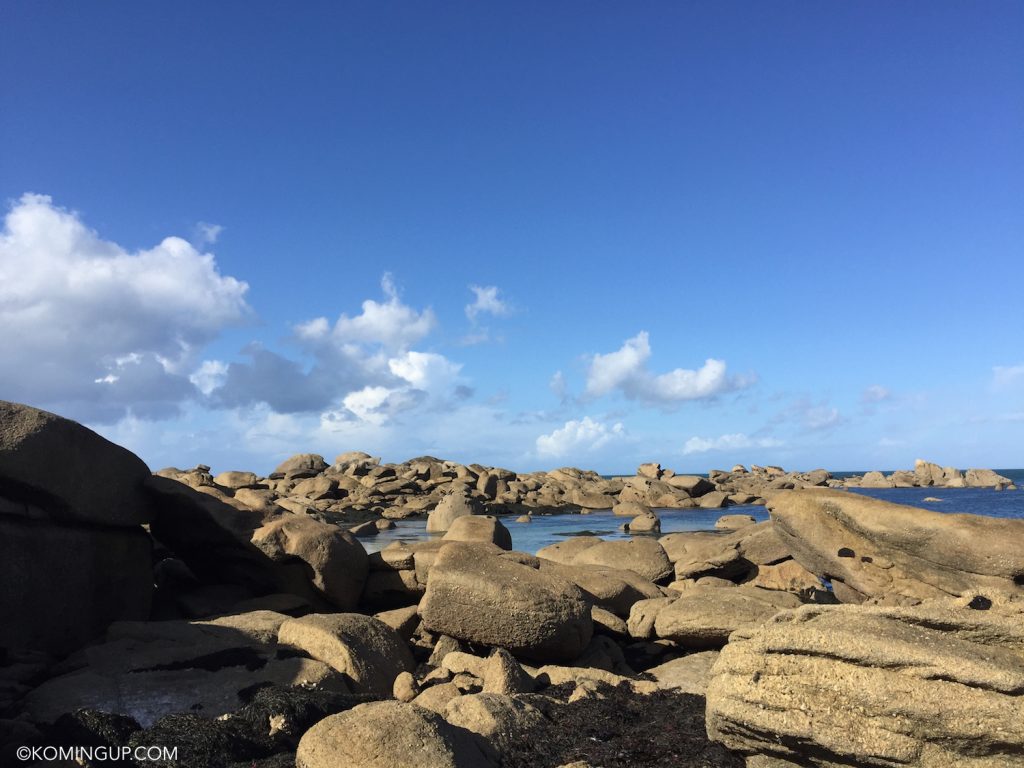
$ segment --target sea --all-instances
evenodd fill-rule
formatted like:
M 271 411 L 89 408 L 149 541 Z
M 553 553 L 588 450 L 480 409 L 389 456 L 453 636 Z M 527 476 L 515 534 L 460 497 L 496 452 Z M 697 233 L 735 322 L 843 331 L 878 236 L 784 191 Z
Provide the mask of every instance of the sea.
M 997 491 L 991 488 L 888 488 L 878 489 L 852 488 L 848 491 L 883 500 L 945 513 L 965 513 L 995 517 L 1024 519 L 1024 469 L 996 469 L 999 474 L 1009 478 L 1022 490 Z M 627 539 L 631 537 L 620 529 L 627 518 L 614 516 L 610 510 L 595 510 L 585 514 L 568 514 L 534 515 L 531 523 L 516 523 L 514 515 L 501 518 L 511 534 L 513 547 L 517 551 L 533 553 L 550 544 L 575 536 L 598 536 L 606 540 Z M 749 514 L 759 521 L 768 520 L 768 510 L 762 505 L 738 505 L 720 509 L 655 509 L 661 520 L 661 535 L 674 532 L 714 530 L 715 521 L 724 514 Z M 397 520 L 395 528 L 361 540 L 368 552 L 378 551 L 394 541 L 424 541 L 442 535 L 426 533 L 426 519 Z M 863 472 L 834 472 L 833 476 L 839 478 L 863 474 Z

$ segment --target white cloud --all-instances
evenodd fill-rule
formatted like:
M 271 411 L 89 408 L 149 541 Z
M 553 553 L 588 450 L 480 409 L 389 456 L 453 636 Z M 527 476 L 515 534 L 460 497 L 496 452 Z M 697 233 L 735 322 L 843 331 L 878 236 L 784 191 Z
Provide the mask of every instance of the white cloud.
M 688 455 L 716 451 L 726 451 L 756 448 L 773 448 L 782 446 L 783 442 L 773 438 L 753 438 L 743 433 L 732 433 L 713 438 L 691 437 L 685 444 L 682 451 L 684 455 Z
M 389 407 L 389 402 L 395 395 L 397 391 L 381 386 L 364 388 L 346 395 L 343 400 L 344 407 L 362 421 L 380 426 L 386 423 L 393 408 Z
M 465 312 L 470 321 L 475 323 L 479 315 L 486 314 L 497 316 L 507 315 L 510 311 L 510 307 L 506 301 L 499 297 L 499 289 L 495 286 L 481 286 L 471 285 L 470 289 L 475 295 L 475 301 L 465 306 Z
M 381 284 L 387 301 L 362 301 L 362 313 L 352 316 L 342 313 L 333 325 L 322 316 L 297 324 L 293 329 L 293 340 L 301 352 L 300 359 L 294 359 L 254 344 L 244 351 L 250 361 L 230 363 L 220 386 L 212 391 L 211 402 L 220 407 L 235 407 L 266 403 L 275 411 L 283 413 L 311 413 L 340 408 L 347 395 L 387 389 L 387 413 L 394 413 L 420 402 L 436 400 L 442 391 L 457 389 L 460 366 L 439 354 L 414 351 L 410 347 L 426 338 L 436 325 L 435 314 L 428 308 L 420 311 L 403 303 L 390 275 L 384 275 Z M 358 407 L 351 412 L 358 417 L 369 412 L 365 393 L 353 401 Z M 384 402 L 371 405 L 374 413 L 382 412 Z
M 596 421 L 587 416 L 580 420 L 571 420 L 566 422 L 563 427 L 556 429 L 549 434 L 539 436 L 536 440 L 536 450 L 539 455 L 545 457 L 558 458 L 592 452 L 625 435 L 625 431 L 622 423 L 616 423 L 610 427 L 604 423 Z
M 318 317 L 295 326 L 294 330 L 298 339 L 305 341 L 315 342 L 323 339 L 329 335 L 330 331 L 330 324 L 326 317 Z
M 394 375 L 404 380 L 414 388 L 432 393 L 443 394 L 450 392 L 456 385 L 462 365 L 451 361 L 439 354 L 410 351 L 388 361 L 389 368 Z
M 634 337 L 627 340 L 619 350 L 610 353 L 592 355 L 584 394 L 588 397 L 600 397 L 619 390 L 627 398 L 651 404 L 666 406 L 689 400 L 708 399 L 720 394 L 750 386 L 753 382 L 752 378 L 727 375 L 725 361 L 708 358 L 699 370 L 677 369 L 656 376 L 647 369 L 646 364 L 651 354 L 648 332 L 642 331 Z
M 382 279 L 381 286 L 387 300 L 383 302 L 368 299 L 362 303 L 362 313 L 353 317 L 341 313 L 332 329 L 326 318 L 317 318 L 296 327 L 298 337 L 308 342 L 328 342 L 341 349 L 350 344 L 377 345 L 392 351 L 404 351 L 425 338 L 437 325 L 436 317 L 430 308 L 418 312 L 402 302 L 390 275 L 386 274 Z
M 1024 383 L 1024 364 L 1010 366 L 997 366 L 993 367 L 993 386 L 997 389 L 1006 389 L 1011 388 L 1020 383 Z
M 470 391 L 461 382 L 460 372 L 462 366 L 449 360 L 440 354 L 410 351 L 388 360 L 388 367 L 395 378 L 396 384 L 392 386 L 368 386 L 348 394 L 341 400 L 344 411 L 334 410 L 331 418 L 345 420 L 345 410 L 359 420 L 379 426 L 386 424 L 404 412 L 416 409 L 423 411 L 444 409 Z
M 877 384 L 868 387 L 864 390 L 861 396 L 862 403 L 868 404 L 882 402 L 888 400 L 892 397 L 891 391 L 885 387 Z
M 189 376 L 189 379 L 196 388 L 206 396 L 223 384 L 228 372 L 228 364 L 218 360 L 207 360 L 202 362 L 199 368 Z
M 131 410 L 138 416 L 155 418 L 175 414 L 181 401 L 197 393 L 186 375 L 201 348 L 224 329 L 245 319 L 250 311 L 245 299 L 247 284 L 219 272 L 212 254 L 202 253 L 180 237 L 168 237 L 152 248 L 131 253 L 86 227 L 77 214 L 54 205 L 50 197 L 26 193 L 9 208 L 0 237 L 0 377 L 5 382 L 4 397 L 53 408 L 73 417 L 99 422 L 117 420 Z

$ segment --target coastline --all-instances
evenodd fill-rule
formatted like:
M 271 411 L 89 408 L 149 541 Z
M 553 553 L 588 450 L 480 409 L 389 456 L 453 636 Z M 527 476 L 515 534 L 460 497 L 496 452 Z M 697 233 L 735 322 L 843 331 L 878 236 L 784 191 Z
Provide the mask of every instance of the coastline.
M 944 512 L 959 498 L 1024 500 L 1009 476 L 919 462 L 913 471 L 835 478 L 829 472 L 750 467 L 686 476 L 646 463 L 631 477 L 607 478 L 573 467 L 527 474 L 424 457 L 391 466 L 363 453 L 293 456 L 268 476 L 199 468 L 151 473 L 138 457 L 75 423 L 23 405 L 0 402 L 0 570 L 9 585 L 2 609 L 16 620 L 0 626 L 0 748 L 88 744 L 110 750 L 157 744 L 176 753 L 160 765 L 277 768 L 416 766 L 734 766 L 752 760 L 857 764 L 866 753 L 877 765 L 913 753 L 909 766 L 961 764 L 980 748 L 1003 766 L 1024 755 L 1019 691 L 1000 682 L 1024 667 L 1024 554 L 1024 519 Z M 513 547 L 517 534 L 550 523 L 556 535 L 532 547 Z M 415 520 L 424 538 L 366 545 Z M 953 722 L 944 715 L 968 698 L 983 720 Z M 932 497 L 930 509 L 879 499 L 877 495 Z M 870 744 L 837 738 L 850 731 L 875 734 Z M 684 520 L 701 520 L 699 529 L 672 529 Z M 907 693 L 898 707 L 890 693 Z

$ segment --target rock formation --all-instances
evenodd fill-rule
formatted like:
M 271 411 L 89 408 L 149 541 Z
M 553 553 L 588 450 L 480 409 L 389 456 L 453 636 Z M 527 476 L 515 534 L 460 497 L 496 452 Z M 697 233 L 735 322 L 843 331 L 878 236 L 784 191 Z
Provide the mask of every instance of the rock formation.
M 978 595 L 958 601 L 932 600 L 912 608 L 849 606 L 808 606 L 780 614 L 758 629 L 737 631 L 713 667 L 707 694 L 707 727 L 711 737 L 742 753 L 780 759 L 779 765 L 850 766 L 895 766 L 991 768 L 1024 764 L 1024 616 L 1019 605 L 997 604 Z
M 765 768 L 788 766 L 1004 766 L 1024 763 L 1023 521 L 929 512 L 826 488 L 846 486 L 1011 488 L 1008 479 L 986 470 L 959 471 L 920 461 L 912 471 L 839 480 L 823 470 L 800 473 L 755 465 L 688 477 L 650 461 L 629 477 L 608 478 L 572 467 L 526 474 L 423 456 L 395 465 L 361 452 L 291 456 L 269 473 L 168 468 L 151 475 L 140 459 L 75 423 L 26 406 L 0 402 L 0 570 L 5 580 L 0 627 L 0 763 L 21 744 L 179 745 L 181 766 L 479 766 L 667 764 Z M 514 551 L 505 519 L 612 509 L 635 535 L 613 541 L 579 535 L 532 553 Z M 744 514 L 722 514 L 713 530 L 656 535 L 666 516 L 767 501 L 772 516 L 766 523 Z M 432 537 L 416 542 L 395 541 L 368 556 L 360 540 L 410 516 L 427 516 Z

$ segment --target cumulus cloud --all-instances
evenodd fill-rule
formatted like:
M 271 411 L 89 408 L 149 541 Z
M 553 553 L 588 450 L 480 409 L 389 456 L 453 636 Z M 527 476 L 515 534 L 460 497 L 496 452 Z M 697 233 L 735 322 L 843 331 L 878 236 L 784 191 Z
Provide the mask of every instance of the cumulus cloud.
M 265 404 L 279 414 L 326 413 L 331 421 L 357 419 L 379 426 L 407 410 L 419 407 L 440 408 L 453 400 L 464 399 L 473 391 L 462 381 L 460 365 L 437 353 L 413 350 L 408 347 L 424 339 L 437 323 L 430 308 L 420 311 L 403 303 L 389 274 L 384 276 L 381 286 L 387 300 L 381 302 L 370 299 L 362 302 L 362 313 L 352 316 L 343 313 L 333 325 L 323 316 L 295 325 L 292 339 L 302 359 L 294 359 L 253 344 L 243 352 L 249 360 L 230 363 L 224 371 L 216 370 L 217 382 L 209 391 L 209 402 L 224 409 Z
M 199 368 L 188 377 L 191 382 L 203 395 L 208 395 L 214 390 L 222 385 L 228 373 L 228 364 L 218 360 L 207 360 L 202 362 Z
M 536 452 L 543 457 L 559 458 L 593 452 L 611 442 L 624 436 L 626 431 L 621 423 L 616 423 L 610 426 L 604 423 L 596 421 L 589 417 L 585 417 L 581 420 L 569 420 L 560 428 L 556 429 L 549 434 L 539 436 L 536 440 Z
M 50 407 L 77 418 L 99 423 L 118 420 L 130 411 L 140 418 L 159 418 L 176 413 L 181 401 L 198 393 L 188 376 L 200 350 L 225 328 L 242 322 L 251 312 L 245 300 L 247 284 L 219 272 L 213 254 L 202 253 L 184 239 L 170 236 L 152 248 L 131 252 L 88 229 L 78 214 L 56 206 L 48 195 L 25 194 L 9 208 L 0 238 L 0 380 L 4 381 L 4 397 Z
M 319 317 L 302 324 L 295 329 L 298 338 L 311 345 L 328 344 L 343 350 L 350 345 L 378 345 L 390 351 L 404 351 L 425 338 L 437 325 L 435 313 L 429 308 L 419 312 L 402 302 L 390 274 L 385 274 L 380 284 L 387 299 L 384 303 L 369 299 L 362 303 L 362 312 L 352 317 L 342 313 L 332 327 L 327 318 Z
M 470 289 L 475 296 L 475 302 L 465 305 L 465 313 L 471 322 L 475 323 L 480 315 L 489 314 L 496 316 L 503 316 L 509 314 L 511 308 L 506 301 L 499 296 L 499 289 L 495 286 L 483 286 L 471 285 Z
M 718 395 L 751 386 L 753 378 L 728 375 L 725 361 L 708 358 L 700 369 L 692 370 L 679 368 L 663 374 L 654 374 L 647 369 L 647 362 L 651 354 L 648 332 L 642 331 L 634 337 L 627 340 L 619 350 L 610 353 L 593 355 L 590 360 L 584 396 L 594 398 L 618 391 L 629 399 L 662 406 L 668 406 L 690 400 L 709 399 Z
M 756 448 L 771 448 L 783 446 L 783 442 L 774 438 L 753 438 L 743 433 L 732 433 L 711 438 L 707 438 L 695 436 L 690 438 L 685 444 L 682 451 L 684 455 L 688 455 L 718 451 L 726 451 Z
M 391 386 L 367 386 L 346 395 L 342 401 L 343 411 L 334 411 L 335 420 L 350 415 L 361 421 L 381 426 L 397 418 L 404 412 L 423 407 L 436 410 L 455 400 L 465 399 L 472 391 L 461 382 L 460 373 L 462 366 L 449 360 L 441 354 L 410 351 L 388 360 L 388 367 L 398 383 Z
M 391 388 L 380 386 L 369 386 L 345 396 L 343 400 L 344 409 L 358 420 L 377 426 L 382 426 L 392 420 L 396 415 L 417 405 L 422 399 L 423 395 L 422 391 L 406 388 Z M 345 414 L 334 413 L 344 419 Z
M 427 392 L 446 392 L 454 389 L 458 380 L 462 365 L 451 361 L 439 354 L 410 351 L 387 361 L 390 371 L 414 388 Z

